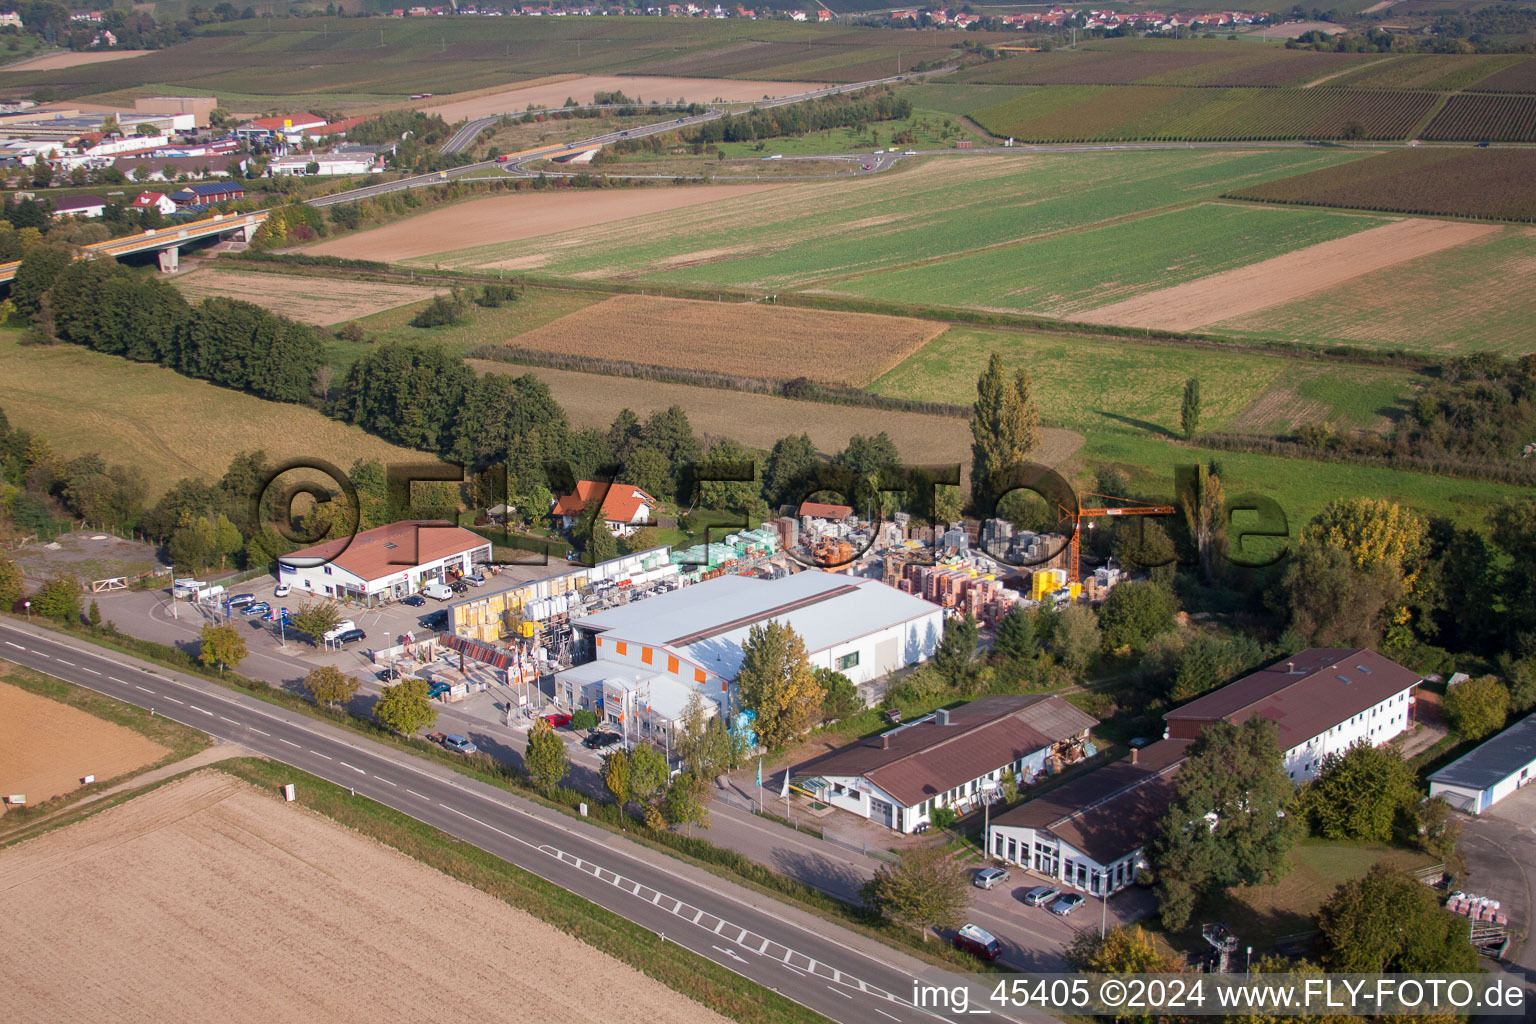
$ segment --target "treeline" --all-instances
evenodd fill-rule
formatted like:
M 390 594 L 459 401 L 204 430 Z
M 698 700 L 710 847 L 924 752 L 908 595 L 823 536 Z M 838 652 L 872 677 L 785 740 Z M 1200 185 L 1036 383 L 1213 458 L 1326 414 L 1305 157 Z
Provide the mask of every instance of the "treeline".
M 315 329 L 243 301 L 214 296 L 191 306 L 172 285 L 140 274 L 113 260 L 75 260 L 67 248 L 45 245 L 28 252 L 18 269 L 11 296 L 19 316 L 31 318 L 34 340 L 48 342 L 58 339 L 142 362 L 154 362 L 184 374 L 276 401 L 301 402 L 309 398 L 324 347 Z
M 774 137 L 795 136 L 836 128 L 859 127 L 876 122 L 908 118 L 912 112 L 911 100 L 887 91 L 874 92 L 867 90 L 858 93 L 835 95 L 726 117 L 703 123 L 682 133 L 687 140 L 708 143 L 752 141 Z
M 421 146 L 432 146 L 447 139 L 451 132 L 449 124 L 439 115 L 416 110 L 395 110 L 381 113 L 348 130 L 349 141 L 367 145 L 384 145 L 401 142 L 403 134 L 410 133 L 412 141 Z

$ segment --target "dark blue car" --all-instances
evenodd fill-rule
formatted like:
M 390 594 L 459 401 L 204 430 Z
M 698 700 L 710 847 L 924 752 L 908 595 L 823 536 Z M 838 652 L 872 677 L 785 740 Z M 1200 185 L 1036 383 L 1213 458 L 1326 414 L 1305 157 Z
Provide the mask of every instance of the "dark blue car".
M 425 605 L 425 599 L 418 595 L 411 595 L 402 599 L 402 604 L 413 607 L 419 607 Z

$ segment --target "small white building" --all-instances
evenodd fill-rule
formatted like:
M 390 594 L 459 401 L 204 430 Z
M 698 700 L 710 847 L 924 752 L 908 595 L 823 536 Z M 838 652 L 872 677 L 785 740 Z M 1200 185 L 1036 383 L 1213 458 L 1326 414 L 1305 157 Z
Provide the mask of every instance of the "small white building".
M 650 520 L 652 512 L 659 506 L 659 502 L 640 488 L 618 482 L 610 484 L 587 480 L 577 481 L 573 493 L 559 497 L 552 508 L 551 515 L 560 519 L 562 529 L 571 530 L 586 513 L 587 504 L 599 495 L 603 495 L 602 516 L 609 530 L 618 537 L 629 537 Z
M 445 582 L 472 572 L 475 565 L 491 562 L 492 544 L 475 533 L 443 521 L 407 520 L 359 532 L 355 536 L 326 542 L 279 557 L 279 579 L 297 594 L 363 601 L 371 606 L 409 596 L 431 582 Z
M 284 157 L 272 160 L 268 165 L 269 172 L 274 175 L 300 176 L 309 175 L 326 176 L 379 173 L 384 169 L 383 162 L 372 154 L 327 154 L 321 153 Z
M 1021 785 L 1087 755 L 1089 731 L 1098 721 L 1059 697 L 1043 695 L 993 695 L 931 715 L 792 767 L 790 785 L 824 802 L 900 832 L 909 832 L 930 821 L 933 810 L 947 807 L 962 815 L 1000 797 L 1003 775 L 1010 771 Z
M 1453 806 L 1472 814 L 1479 814 L 1522 787 L 1536 781 L 1536 714 L 1532 714 L 1488 740 L 1466 755 L 1429 776 L 1431 797 L 1442 797 Z
M 1368 649 L 1309 648 L 1165 713 L 1165 738 L 1194 740 L 1209 723 L 1223 719 L 1237 726 L 1256 714 L 1274 721 L 1286 771 L 1297 785 L 1314 778 L 1328 754 L 1344 754 L 1352 746 L 1362 742 L 1380 746 L 1414 725 L 1414 691 L 1423 677 Z
M 176 211 L 175 203 L 166 194 L 152 191 L 143 191 L 129 205 L 129 209 L 137 212 L 141 212 L 151 209 L 156 209 L 163 215 L 168 216 Z
M 616 724 L 623 709 L 607 703 L 605 685 L 622 679 L 637 699 L 675 689 L 684 696 L 695 690 L 731 715 L 737 710 L 734 683 L 751 627 L 776 620 L 790 627 L 803 639 L 811 666 L 841 671 L 857 685 L 930 657 L 942 633 L 942 608 L 875 581 L 819 571 L 809 571 L 773 580 L 729 574 L 572 621 L 578 648 L 592 660 L 555 675 L 555 697 L 571 708 L 592 708 Z
M 69 216 L 96 218 L 103 216 L 106 200 L 94 195 L 77 195 L 59 199 L 54 205 L 53 217 L 58 218 Z

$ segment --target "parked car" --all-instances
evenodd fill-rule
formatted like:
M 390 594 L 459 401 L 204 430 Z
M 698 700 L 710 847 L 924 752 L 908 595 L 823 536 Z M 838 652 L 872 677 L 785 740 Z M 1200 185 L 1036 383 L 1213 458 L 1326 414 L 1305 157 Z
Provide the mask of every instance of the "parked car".
M 601 752 L 622 743 L 622 737 L 619 733 L 605 732 L 597 732 L 591 734 L 583 740 L 583 745 L 592 750 Z
M 426 604 L 425 598 L 419 595 L 410 595 L 402 599 L 402 604 L 412 607 L 420 607 Z
M 1071 913 L 1085 902 L 1085 898 L 1080 894 L 1071 893 L 1063 895 L 1050 905 L 1049 909 L 1054 914 L 1065 917 Z
M 425 585 L 422 592 L 425 596 L 439 601 L 450 599 L 453 595 L 453 591 L 447 586 L 439 582 L 434 581 Z
M 344 645 L 349 643 L 358 642 L 366 639 L 366 634 L 363 630 L 354 628 L 342 632 L 334 638 L 334 642 Z
M 243 614 L 252 616 L 257 615 L 264 615 L 270 612 L 270 605 L 266 602 L 256 602 L 244 606 L 241 610 Z
M 323 635 L 322 639 L 328 641 L 339 639 L 342 634 L 357 629 L 356 623 L 351 619 L 340 621 L 330 630 Z
M 1061 891 L 1055 887 L 1042 885 L 1034 887 L 1023 893 L 1020 898 L 1027 906 L 1043 906 L 1059 895 Z
M 227 602 L 229 607 L 233 609 L 254 603 L 256 600 L 255 595 L 250 593 L 244 593 L 230 596 Z
M 466 754 L 473 754 L 478 752 L 478 748 L 472 741 L 458 734 L 447 734 L 442 741 L 442 745 L 449 750 Z
M 287 584 L 279 584 L 274 590 L 274 598 L 282 598 L 288 596 L 290 593 L 290 586 Z
M 444 610 L 438 610 L 428 614 L 422 617 L 419 621 L 423 628 L 438 631 L 446 629 L 447 625 L 447 612 Z
M 542 716 L 541 720 L 548 724 L 553 728 L 569 727 L 571 720 L 571 715 L 564 713 L 553 713 Z
M 994 866 L 982 869 L 973 876 L 973 885 L 978 888 L 989 890 L 1009 880 L 1010 874 L 1005 868 Z
M 956 934 L 953 943 L 956 948 L 988 961 L 996 960 L 1001 953 L 1001 946 L 997 939 L 988 932 L 975 925 L 969 923 L 962 926 Z
M 461 580 L 457 580 L 448 586 L 451 592 L 457 594 L 464 594 L 469 588 L 469 584 Z
M 479 587 L 485 585 L 485 577 L 479 572 L 463 577 L 463 581 L 473 587 Z

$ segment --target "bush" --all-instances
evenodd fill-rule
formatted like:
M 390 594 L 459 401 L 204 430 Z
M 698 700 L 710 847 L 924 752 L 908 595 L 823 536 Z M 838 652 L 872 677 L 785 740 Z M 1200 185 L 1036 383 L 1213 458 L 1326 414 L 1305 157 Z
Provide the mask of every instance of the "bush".
M 461 321 L 467 313 L 467 297 L 458 289 L 453 289 L 450 295 L 436 297 L 411 320 L 411 325 L 420 328 L 433 328 L 453 325 Z

